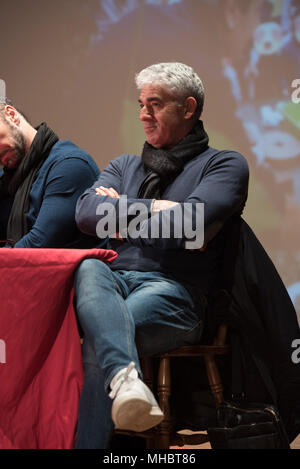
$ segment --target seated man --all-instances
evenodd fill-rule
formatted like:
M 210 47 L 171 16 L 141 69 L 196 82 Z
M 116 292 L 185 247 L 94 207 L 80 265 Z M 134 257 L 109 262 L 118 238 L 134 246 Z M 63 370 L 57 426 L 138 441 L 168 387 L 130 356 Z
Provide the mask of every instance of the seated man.
M 107 448 L 113 419 L 116 428 L 139 431 L 143 431 L 159 423 L 163 415 L 153 395 L 142 380 L 139 357 L 166 351 L 187 344 L 200 343 L 206 307 L 206 294 L 215 286 L 223 245 L 222 227 L 229 218 L 242 212 L 247 197 L 248 181 L 248 166 L 246 160 L 237 152 L 216 150 L 208 146 L 208 137 L 199 118 L 203 109 L 204 93 L 201 80 L 191 67 L 178 63 L 162 63 L 145 68 L 135 77 L 139 91 L 140 119 L 144 126 L 146 140 L 141 157 L 133 155 L 122 155 L 107 166 L 96 183 L 82 195 L 78 202 L 76 216 L 79 229 L 91 235 L 105 236 L 104 225 L 109 232 L 111 247 L 119 253 L 110 266 L 96 259 L 84 260 L 77 270 L 75 284 L 77 314 L 84 333 L 84 355 L 85 375 L 79 414 L 77 448 Z M 198 237 L 204 232 L 204 244 L 202 248 L 185 230 L 188 221 Z M 204 223 L 197 221 L 198 208 L 204 203 Z M 133 216 L 137 210 L 144 213 L 137 224 Z M 181 217 L 183 208 L 187 210 L 187 216 Z M 138 225 L 138 235 L 134 230 Z
M 76 202 L 80 194 L 93 183 L 100 173 L 96 164 L 88 154 L 70 141 L 60 141 L 53 131 L 43 122 L 36 130 L 17 109 L 4 100 L 0 105 L 0 163 L 4 168 L 0 181 L 0 240 L 9 239 L 15 247 L 22 248 L 64 247 L 68 248 L 91 247 L 99 245 L 99 239 L 85 235 L 78 230 L 75 221 L 75 212 Z

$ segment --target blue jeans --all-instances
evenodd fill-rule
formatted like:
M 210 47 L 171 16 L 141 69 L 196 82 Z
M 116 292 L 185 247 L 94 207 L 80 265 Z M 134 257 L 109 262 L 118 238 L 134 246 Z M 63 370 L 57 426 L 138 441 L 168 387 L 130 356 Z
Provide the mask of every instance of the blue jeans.
M 111 418 L 112 401 L 108 396 L 110 382 L 116 373 L 127 366 L 131 361 L 135 362 L 137 370 L 142 378 L 139 358 L 173 349 L 181 345 L 197 343 L 201 339 L 206 301 L 203 296 L 202 314 L 196 311 L 191 296 L 184 286 L 159 272 L 113 271 L 102 261 L 95 259 L 88 259 L 83 261 L 77 270 L 75 277 L 76 312 L 84 334 L 83 354 L 84 370 L 84 381 L 80 403 L 77 433 L 76 448 L 107 448 L 113 425 Z

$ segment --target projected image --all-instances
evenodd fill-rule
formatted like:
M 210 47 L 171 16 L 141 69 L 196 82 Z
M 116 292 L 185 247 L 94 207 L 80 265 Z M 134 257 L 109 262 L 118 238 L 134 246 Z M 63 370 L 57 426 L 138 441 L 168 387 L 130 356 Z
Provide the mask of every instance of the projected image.
M 251 86 L 251 101 L 248 109 L 241 108 L 237 115 L 241 119 L 253 151 L 259 165 L 265 165 L 273 172 L 278 181 L 289 180 L 291 184 L 290 193 L 290 202 L 300 203 L 299 171 L 295 171 L 295 166 L 299 164 L 300 148 L 299 130 L 300 126 L 300 107 L 290 98 L 293 92 L 292 83 L 292 78 L 296 76 L 300 63 L 300 43 L 297 34 L 297 23 L 299 19 L 300 10 L 293 6 L 291 1 L 273 1 L 269 4 L 272 8 L 266 18 L 254 31 L 253 47 L 250 53 L 249 67 L 246 74 Z M 267 79 L 267 86 L 264 85 Z
M 191 51 L 186 51 L 186 57 L 191 56 L 201 76 L 209 76 L 205 84 L 210 88 L 212 75 L 216 75 L 212 82 L 221 82 L 219 71 L 228 82 L 232 100 L 230 110 L 241 123 L 257 165 L 269 168 L 278 182 L 290 181 L 289 200 L 300 205 L 299 172 L 294 168 L 299 164 L 300 150 L 300 107 L 290 99 L 293 92 L 292 82 L 300 72 L 300 3 L 290 0 L 265 0 L 240 3 L 240 13 L 225 9 L 230 2 L 214 0 L 191 1 L 187 0 L 135 0 L 121 1 L 101 0 L 99 13 L 97 19 L 98 33 L 91 36 L 95 47 L 109 35 L 111 40 L 122 38 L 122 31 L 127 37 L 132 33 L 128 25 L 141 22 L 137 39 L 140 45 L 136 45 L 135 65 L 138 70 L 140 59 L 138 49 L 155 58 L 154 49 L 159 56 L 166 55 L 168 59 L 177 57 L 177 44 L 180 40 Z M 160 30 L 157 15 L 161 15 L 167 22 L 164 32 Z M 205 35 L 207 39 L 206 49 L 200 44 Z M 174 31 L 182 29 L 175 43 Z M 227 42 L 227 52 L 220 46 L 220 42 Z M 165 34 L 169 34 L 168 45 L 163 40 Z M 126 56 L 130 59 L 131 51 L 126 49 Z M 214 108 L 216 104 L 210 101 L 208 106 Z M 214 30 L 216 34 L 217 38 L 208 33 Z M 210 71 L 203 70 L 206 65 L 210 66 Z M 203 30 L 197 39 L 197 30 Z M 222 9 L 226 10 L 224 16 L 220 14 Z M 160 42 L 161 53 L 157 48 Z M 143 10 L 143 19 L 139 10 Z M 215 30 L 212 25 L 219 25 Z
M 289 0 L 254 0 L 247 2 L 220 0 L 169 0 L 119 1 L 101 0 L 96 18 L 97 32 L 91 35 L 91 61 L 104 60 L 98 74 L 104 82 L 106 74 L 111 77 L 117 72 L 122 88 L 113 90 L 118 106 L 118 113 L 113 112 L 115 116 L 115 128 L 118 132 L 120 152 L 140 152 L 144 137 L 137 118 L 136 92 L 133 82 L 134 72 L 151 63 L 162 61 L 181 61 L 191 64 L 203 79 L 207 97 L 203 117 L 209 132 L 211 146 L 237 149 L 248 159 L 251 172 L 251 181 L 248 205 L 245 216 L 260 238 L 283 276 L 294 303 L 299 311 L 300 289 L 300 252 L 299 247 L 300 227 L 300 105 L 297 98 L 300 94 L 300 44 L 300 2 Z M 119 57 L 115 64 L 108 64 L 112 57 Z M 120 45 L 123 51 L 120 57 Z

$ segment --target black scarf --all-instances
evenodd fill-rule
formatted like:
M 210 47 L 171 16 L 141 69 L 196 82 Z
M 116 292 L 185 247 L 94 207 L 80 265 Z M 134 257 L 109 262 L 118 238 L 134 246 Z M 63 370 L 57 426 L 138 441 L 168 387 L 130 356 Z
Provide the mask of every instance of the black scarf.
M 165 150 L 156 148 L 145 142 L 141 158 L 145 166 L 150 170 L 141 185 L 138 192 L 138 198 L 151 198 L 160 199 L 162 194 L 167 186 L 178 176 L 183 169 L 185 164 L 193 158 L 200 154 L 208 148 L 208 144 L 209 138 L 203 127 L 203 122 L 200 120 L 186 136 L 176 145 L 170 150 Z
M 27 219 L 27 214 L 29 206 L 29 194 L 37 173 L 48 156 L 52 147 L 58 140 L 56 134 L 48 127 L 46 123 L 42 123 L 37 129 L 37 133 L 30 147 L 28 152 L 24 157 L 16 170 L 4 170 L 5 174 L 5 187 L 8 194 L 14 196 L 14 200 L 7 226 L 7 239 L 17 242 L 28 232 Z

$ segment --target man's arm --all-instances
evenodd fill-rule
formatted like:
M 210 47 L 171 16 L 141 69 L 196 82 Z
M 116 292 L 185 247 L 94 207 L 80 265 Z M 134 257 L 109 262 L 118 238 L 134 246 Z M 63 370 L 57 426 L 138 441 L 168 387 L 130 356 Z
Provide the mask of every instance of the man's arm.
M 52 167 L 47 178 L 44 195 L 40 210 L 36 220 L 31 230 L 20 240 L 14 246 L 18 248 L 22 248 L 63 247 L 74 241 L 78 235 L 78 231 L 75 220 L 75 209 L 77 200 L 84 190 L 94 182 L 95 178 L 95 173 L 85 160 L 78 158 L 68 157 Z
M 105 217 L 110 221 L 105 213 L 100 214 L 98 209 L 102 207 L 104 212 L 105 207 L 111 208 L 110 213 L 111 221 L 115 222 L 115 230 L 108 234 L 113 234 L 119 231 L 119 226 L 127 226 L 128 218 L 128 214 L 134 207 L 138 203 L 143 203 L 146 212 L 146 217 L 150 216 L 152 203 L 151 199 L 124 198 L 120 199 L 122 192 L 122 179 L 123 175 L 122 164 L 123 159 L 120 157 L 111 162 L 102 172 L 98 180 L 88 189 L 82 194 L 77 203 L 76 212 L 76 222 L 80 230 L 85 233 L 93 236 L 97 236 L 96 229 L 98 222 Z M 105 188 L 107 191 L 101 191 L 100 187 Z
M 127 241 L 132 244 L 141 247 L 151 247 L 161 249 L 180 249 L 185 247 L 185 243 L 189 240 L 185 233 L 184 219 L 182 215 L 185 203 L 191 227 L 196 230 L 203 230 L 203 241 L 205 245 L 214 237 L 232 215 L 242 212 L 247 197 L 249 172 L 247 161 L 239 154 L 235 152 L 223 151 L 218 157 L 210 162 L 201 181 L 185 201 L 164 209 L 160 210 L 149 219 L 144 221 L 140 227 L 140 237 L 134 237 L 128 236 Z M 197 207 L 200 203 L 204 204 L 204 222 L 197 225 Z M 169 224 L 168 237 L 153 238 L 150 233 L 156 233 Z M 163 201 L 157 201 L 160 208 L 160 202 L 165 206 Z M 182 226 L 177 226 L 181 219 Z M 202 238 L 201 231 L 197 238 Z M 180 232 L 183 236 L 175 236 Z
M 77 223 L 82 231 L 95 235 L 97 222 L 101 219 L 101 215 L 96 215 L 98 206 L 108 202 L 114 207 L 115 212 L 111 212 L 119 223 L 123 222 L 122 217 L 127 217 L 129 211 L 138 203 L 144 204 L 146 211 L 146 215 L 139 225 L 139 236 L 133 236 L 128 232 L 126 238 L 129 243 L 141 247 L 151 247 L 161 249 L 182 249 L 188 239 L 184 225 L 183 209 L 187 209 L 191 228 L 196 229 L 198 204 L 204 204 L 204 227 L 201 223 L 200 229 L 204 228 L 204 241 L 205 245 L 215 236 L 230 216 L 241 211 L 247 197 L 249 171 L 246 160 L 236 152 L 224 152 L 217 159 L 213 159 L 206 170 L 204 176 L 199 184 L 184 202 L 180 203 L 174 201 L 143 199 L 127 199 L 127 205 L 123 206 L 124 212 L 119 212 L 122 175 L 116 160 L 105 169 L 99 179 L 81 198 L 77 206 Z M 163 227 L 169 227 L 167 237 L 161 236 L 153 236 L 153 233 L 161 233 Z M 117 233 L 119 229 L 118 222 L 115 226 Z M 114 234 L 113 230 L 109 235 Z M 182 235 L 178 236 L 179 231 Z

